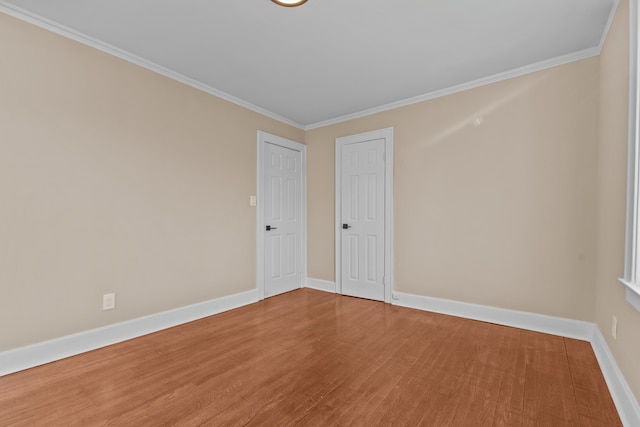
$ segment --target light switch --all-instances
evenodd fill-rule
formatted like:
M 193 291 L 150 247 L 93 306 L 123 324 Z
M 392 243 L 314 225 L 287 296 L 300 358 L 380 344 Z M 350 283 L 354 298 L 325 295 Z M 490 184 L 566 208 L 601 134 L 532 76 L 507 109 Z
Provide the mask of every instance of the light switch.
M 252 195 L 250 197 L 250 206 L 255 207 L 256 205 L 256 196 Z

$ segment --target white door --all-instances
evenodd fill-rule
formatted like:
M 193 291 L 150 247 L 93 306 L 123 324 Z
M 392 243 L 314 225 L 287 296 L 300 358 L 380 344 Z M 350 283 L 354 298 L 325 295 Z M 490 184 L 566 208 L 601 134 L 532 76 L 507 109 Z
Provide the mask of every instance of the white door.
M 356 141 L 341 145 L 340 221 L 338 225 L 341 238 L 341 281 L 342 294 L 382 301 L 385 300 L 385 147 L 385 138 L 368 140 Z
M 302 287 L 302 265 L 303 249 L 302 245 L 303 225 L 302 217 L 303 195 L 302 152 L 269 142 L 265 142 L 263 155 L 264 187 L 263 201 L 264 205 L 264 227 L 262 231 L 264 235 L 264 296 L 269 297 Z

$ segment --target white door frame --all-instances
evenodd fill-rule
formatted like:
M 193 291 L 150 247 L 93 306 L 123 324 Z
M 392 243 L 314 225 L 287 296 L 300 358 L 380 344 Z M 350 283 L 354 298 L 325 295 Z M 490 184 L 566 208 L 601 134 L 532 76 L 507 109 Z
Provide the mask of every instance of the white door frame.
M 343 145 L 368 140 L 385 139 L 385 247 L 385 272 L 384 283 L 385 287 L 384 302 L 390 303 L 394 286 L 393 261 L 393 163 L 394 129 L 391 127 L 374 131 L 343 137 L 337 138 L 335 156 L 336 161 L 335 198 L 335 239 L 336 291 L 342 295 L 342 284 L 341 279 L 342 275 L 341 240 L 342 233 L 341 228 L 341 186 L 342 182 L 341 171 L 341 153 Z
M 256 286 L 260 300 L 265 299 L 265 283 L 264 276 L 265 272 L 264 257 L 265 236 L 264 232 L 265 228 L 264 213 L 264 152 L 265 144 L 269 143 L 301 152 L 302 166 L 302 205 L 300 210 L 301 214 L 302 228 L 300 255 L 302 273 L 300 287 L 304 287 L 307 275 L 307 206 L 306 183 L 306 145 L 301 143 L 261 131 L 257 131 L 257 186 L 256 203 L 257 207 L 256 212 L 256 240 L 257 244 L 256 253 Z

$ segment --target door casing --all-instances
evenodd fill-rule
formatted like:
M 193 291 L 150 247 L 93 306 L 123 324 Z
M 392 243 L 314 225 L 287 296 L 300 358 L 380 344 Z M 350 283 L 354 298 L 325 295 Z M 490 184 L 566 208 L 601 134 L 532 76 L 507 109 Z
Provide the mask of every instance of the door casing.
M 265 144 L 269 143 L 301 152 L 302 166 L 302 195 L 300 208 L 302 224 L 302 231 L 300 252 L 301 266 L 302 271 L 300 287 L 304 287 L 307 275 L 307 206 L 306 183 L 306 147 L 304 144 L 261 131 L 257 131 L 257 174 L 256 217 L 256 286 L 260 300 L 265 299 L 265 266 L 264 262 L 265 250 L 265 242 L 264 199 L 265 195 L 264 174 L 264 152 Z
M 342 219 L 341 215 L 342 161 L 341 154 L 343 145 L 378 139 L 385 139 L 385 205 L 384 209 L 385 215 L 385 250 L 384 283 L 385 287 L 384 296 L 384 302 L 391 303 L 394 283 L 393 264 L 393 161 L 394 129 L 391 127 L 374 131 L 343 137 L 336 138 L 335 155 L 336 162 L 335 171 L 335 208 L 335 261 L 336 269 L 335 273 L 336 291 L 342 295 L 342 265 L 341 242 L 342 235 L 341 228 Z

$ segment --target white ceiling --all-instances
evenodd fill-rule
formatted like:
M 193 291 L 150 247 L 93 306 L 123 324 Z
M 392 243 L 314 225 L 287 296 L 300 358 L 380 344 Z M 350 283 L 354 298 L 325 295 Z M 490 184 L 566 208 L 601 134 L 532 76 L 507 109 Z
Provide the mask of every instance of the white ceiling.
M 281 120 L 307 129 L 371 111 L 430 97 L 446 91 L 598 54 L 616 0 L 313 0 L 297 8 L 285 8 L 264 0 L 0 0 L 0 10 L 74 38 Z

